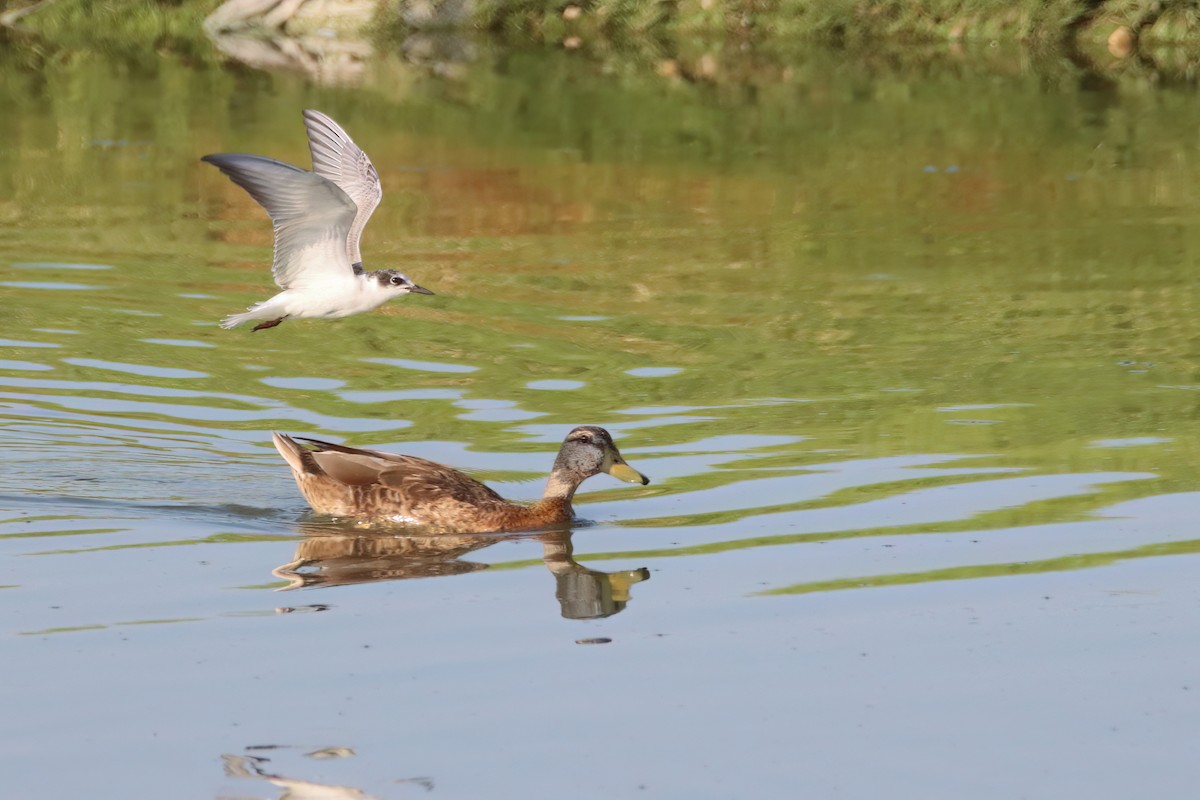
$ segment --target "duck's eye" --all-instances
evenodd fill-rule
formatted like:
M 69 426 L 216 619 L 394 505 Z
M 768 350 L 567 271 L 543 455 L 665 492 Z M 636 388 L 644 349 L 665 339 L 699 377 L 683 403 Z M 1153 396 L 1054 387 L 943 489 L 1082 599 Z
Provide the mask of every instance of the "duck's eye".
M 594 441 L 590 434 L 581 434 L 577 439 L 580 443 L 587 444 L 592 444 Z
M 403 283 L 403 278 L 399 276 L 392 276 L 390 279 L 390 284 L 398 286 Z

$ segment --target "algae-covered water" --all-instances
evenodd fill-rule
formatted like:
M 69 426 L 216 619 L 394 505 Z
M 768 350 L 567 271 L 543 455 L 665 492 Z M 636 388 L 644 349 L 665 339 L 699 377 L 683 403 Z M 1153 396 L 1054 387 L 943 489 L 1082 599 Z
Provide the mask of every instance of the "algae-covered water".
M 700 81 L 668 70 L 618 71 L 578 53 L 479 50 L 452 71 L 381 57 L 353 87 L 165 59 L 133 63 L 90 53 L 42 60 L 0 56 L 0 661 L 0 786 L 5 797 L 400 798 L 1177 797 L 1193 791 L 1200 662 L 1200 477 L 1200 286 L 1200 108 L 1194 86 L 953 61 L 915 66 L 818 53 L 776 69 Z M 386 189 L 363 243 L 369 267 L 395 266 L 432 291 L 347 320 L 221 331 L 215 322 L 270 293 L 270 225 L 251 200 L 198 157 L 239 150 L 309 165 L 300 111 L 311 106 L 333 115 L 371 155 Z M 568 534 L 429 538 L 311 518 L 268 434 L 273 429 L 406 452 L 468 469 L 510 498 L 536 498 L 562 435 L 579 423 L 605 425 L 649 487 L 593 477 L 577 497 L 581 522 Z

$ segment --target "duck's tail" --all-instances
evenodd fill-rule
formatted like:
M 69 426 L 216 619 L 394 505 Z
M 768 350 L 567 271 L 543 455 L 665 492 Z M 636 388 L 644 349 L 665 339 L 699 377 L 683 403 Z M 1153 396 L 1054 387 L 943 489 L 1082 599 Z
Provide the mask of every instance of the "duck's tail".
M 287 435 L 276 432 L 272 432 L 273 443 L 279 453 L 296 474 L 317 473 L 321 472 L 310 452 Z

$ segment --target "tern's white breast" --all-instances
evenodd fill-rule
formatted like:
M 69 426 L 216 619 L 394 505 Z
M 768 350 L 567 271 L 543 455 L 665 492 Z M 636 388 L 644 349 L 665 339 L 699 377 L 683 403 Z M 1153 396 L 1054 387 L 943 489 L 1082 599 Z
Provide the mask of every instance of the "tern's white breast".
M 353 276 L 347 280 L 327 281 L 308 286 L 290 288 L 279 296 L 288 315 L 300 318 L 337 318 L 368 311 L 380 305 L 394 295 L 373 278 L 362 276 Z

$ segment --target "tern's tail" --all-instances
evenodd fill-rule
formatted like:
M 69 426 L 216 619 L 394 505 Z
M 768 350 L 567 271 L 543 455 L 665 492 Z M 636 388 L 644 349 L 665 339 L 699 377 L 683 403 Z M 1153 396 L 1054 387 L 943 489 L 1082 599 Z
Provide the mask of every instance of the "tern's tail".
M 224 329 L 230 329 L 247 322 L 258 320 L 268 321 L 286 316 L 286 312 L 282 311 L 277 304 L 272 302 L 275 298 L 271 298 L 265 301 L 257 303 L 249 307 L 246 312 L 227 316 L 220 322 L 220 327 Z
M 220 327 L 224 329 L 230 329 L 238 326 L 244 323 L 261 317 L 252 311 L 243 313 L 230 315 L 224 318 L 220 323 Z

